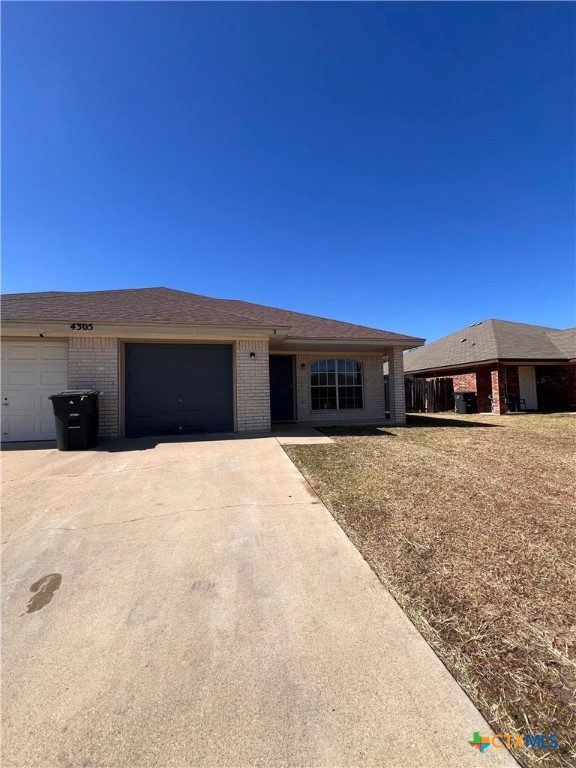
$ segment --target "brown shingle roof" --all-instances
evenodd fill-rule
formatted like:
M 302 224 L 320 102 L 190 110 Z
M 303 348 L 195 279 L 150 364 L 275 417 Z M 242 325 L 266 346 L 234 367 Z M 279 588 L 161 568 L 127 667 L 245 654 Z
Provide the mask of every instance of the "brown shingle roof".
M 16 294 L 7 294 L 2 297 L 1 314 L 3 321 L 78 322 L 95 322 L 117 324 L 192 325 L 231 327 L 286 328 L 289 338 L 355 339 L 393 341 L 397 339 L 414 339 L 415 344 L 422 340 L 400 334 L 236 300 L 218 299 L 166 288 L 135 289 L 89 292 L 55 292 Z
M 549 336 L 557 348 L 563 352 L 568 359 L 573 360 L 576 358 L 576 328 L 570 328 L 572 329 L 553 331 L 549 332 Z
M 415 343 L 421 342 L 422 339 L 354 324 L 319 317 L 250 303 L 238 300 L 224 300 L 226 304 L 239 313 L 248 313 L 252 319 L 264 319 L 275 325 L 290 326 L 289 338 L 336 338 L 359 339 L 414 339 Z
M 547 327 L 490 319 L 475 324 L 407 353 L 404 358 L 404 368 L 406 373 L 419 372 L 478 363 L 491 360 L 567 360 L 576 356 L 576 329 L 571 329 L 564 331 Z

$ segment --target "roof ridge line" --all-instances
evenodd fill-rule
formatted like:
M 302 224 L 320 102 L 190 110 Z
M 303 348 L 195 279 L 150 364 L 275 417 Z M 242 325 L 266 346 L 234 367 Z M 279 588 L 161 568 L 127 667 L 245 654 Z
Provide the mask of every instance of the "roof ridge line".
M 497 322 L 495 319 L 490 319 L 485 321 L 489 329 L 489 333 L 491 334 L 496 352 L 496 356 L 499 360 L 500 356 L 500 347 L 497 334 L 494 327 L 494 323 Z

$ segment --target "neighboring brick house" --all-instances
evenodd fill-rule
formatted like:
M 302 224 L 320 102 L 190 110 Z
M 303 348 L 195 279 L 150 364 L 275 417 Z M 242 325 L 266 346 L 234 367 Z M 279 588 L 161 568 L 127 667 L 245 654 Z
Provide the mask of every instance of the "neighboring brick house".
M 219 431 L 253 432 L 270 430 L 272 421 L 294 421 L 305 424 L 405 423 L 402 352 L 423 343 L 423 339 L 235 300 L 221 300 L 165 288 L 76 293 L 55 292 L 5 295 L 2 300 L 2 436 L 4 441 L 50 439 L 55 435 L 49 395 L 62 390 L 95 389 L 101 391 L 100 426 L 101 437 Z M 382 369 L 383 358 L 390 362 L 389 411 L 386 410 Z
M 490 319 L 476 324 L 407 353 L 404 357 L 404 367 L 406 376 L 427 378 L 448 377 L 452 379 L 455 392 L 476 392 L 479 411 L 501 414 L 525 405 L 527 410 L 576 410 L 576 329 L 562 330 L 520 323 Z

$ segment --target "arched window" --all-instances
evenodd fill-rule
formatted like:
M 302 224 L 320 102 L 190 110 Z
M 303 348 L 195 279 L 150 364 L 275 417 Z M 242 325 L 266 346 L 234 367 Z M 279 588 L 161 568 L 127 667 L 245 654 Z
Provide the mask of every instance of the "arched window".
M 360 363 L 351 360 L 339 359 L 328 359 L 314 362 L 310 365 L 311 385 L 311 400 L 312 410 L 339 410 L 363 408 L 362 370 Z

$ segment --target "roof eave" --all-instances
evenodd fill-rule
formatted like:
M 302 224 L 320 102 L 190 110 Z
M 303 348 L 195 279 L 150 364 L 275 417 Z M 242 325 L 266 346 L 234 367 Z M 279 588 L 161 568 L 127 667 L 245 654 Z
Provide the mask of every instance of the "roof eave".
M 288 337 L 283 339 L 277 336 L 270 340 L 270 350 L 288 353 L 308 355 L 313 354 L 324 354 L 330 357 L 338 356 L 345 353 L 346 355 L 359 353 L 386 356 L 395 347 L 406 349 L 399 340 L 381 339 L 341 338 L 343 337 L 304 338 Z M 413 346 L 414 342 L 406 340 L 406 346 Z
M 516 358 L 498 357 L 468 362 L 441 366 L 431 366 L 415 369 L 404 368 L 405 374 L 417 374 L 441 372 L 456 370 L 464 370 L 481 366 L 500 363 L 502 364 L 531 365 L 559 365 L 570 364 L 573 362 L 567 358 L 530 358 L 526 357 Z
M 82 329 L 75 330 L 70 327 L 77 323 L 65 321 L 9 320 L 3 319 L 0 328 L 2 335 L 35 336 L 41 334 L 62 337 L 67 337 L 79 335 L 96 337 L 100 336 L 117 337 L 121 338 L 139 334 L 146 336 L 153 334 L 162 336 L 179 335 L 218 335 L 233 338 L 238 335 L 258 336 L 266 336 L 280 339 L 285 337 L 290 328 L 286 326 L 256 325 L 199 324 L 181 323 L 121 323 L 113 322 L 93 323 L 91 329 Z
M 315 344 L 319 342 L 358 342 L 364 344 L 372 344 L 376 346 L 387 346 L 385 347 L 399 346 L 407 349 L 420 346 L 425 343 L 425 339 L 420 339 L 413 337 L 383 338 L 365 337 L 346 337 L 326 336 L 306 337 L 287 335 L 286 342 L 296 342 L 304 344 Z

